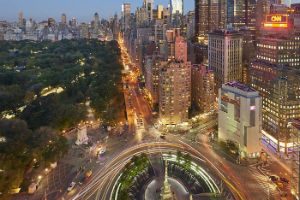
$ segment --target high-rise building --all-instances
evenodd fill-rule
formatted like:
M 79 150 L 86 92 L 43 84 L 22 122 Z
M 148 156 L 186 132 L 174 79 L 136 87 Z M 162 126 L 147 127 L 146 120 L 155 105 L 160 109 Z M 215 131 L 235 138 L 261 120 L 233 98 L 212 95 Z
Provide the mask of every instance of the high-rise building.
M 164 52 L 166 59 L 171 60 L 175 59 L 175 42 L 176 38 L 180 36 L 180 29 L 170 29 L 166 31 L 165 46 L 165 52 Z
M 18 20 L 18 26 L 23 27 L 24 27 L 25 23 L 24 22 L 24 16 L 22 10 L 20 13 L 19 11 Z
M 264 21 L 265 21 L 266 15 L 270 13 L 270 0 L 257 0 L 256 13 L 256 29 L 259 30 L 260 30 L 262 26 Z
M 223 9 L 219 0 L 195 0 L 195 35 L 198 42 L 202 43 L 207 44 L 208 33 L 212 31 L 220 28 L 224 28 L 222 25 L 221 18 L 222 13 L 225 13 L 221 10 Z
M 178 14 L 183 14 L 184 12 L 184 4 L 183 0 L 170 0 L 171 13 L 173 14 L 180 13 Z
M 177 61 L 181 61 L 185 63 L 186 63 L 188 59 L 187 56 L 188 58 L 187 49 L 187 43 L 185 39 L 181 36 L 179 36 L 175 38 L 175 50 L 174 48 L 175 52 L 174 54 L 175 56 L 175 60 Z
M 144 0 L 143 4 L 143 8 L 147 9 L 146 10 L 148 22 L 150 23 L 153 19 L 154 0 Z
M 220 88 L 222 84 L 233 81 L 242 81 L 242 55 L 243 37 L 239 32 L 230 30 L 222 30 L 218 31 L 215 31 L 209 34 L 208 54 L 208 58 L 209 68 L 214 71 L 215 75 L 216 87 L 216 91 Z
M 136 13 L 135 11 L 136 22 L 136 26 L 139 27 L 147 27 L 149 26 L 149 22 L 147 13 L 146 8 L 142 7 L 143 8 L 137 8 Z
M 228 0 L 227 3 L 227 24 L 229 24 L 233 26 L 234 27 L 241 27 L 246 25 L 246 15 L 245 11 L 247 1 L 243 0 Z
M 67 17 L 65 13 L 64 12 L 61 16 L 61 24 L 66 25 L 67 25 Z
M 75 28 L 76 26 L 77 28 L 77 20 L 74 16 L 71 21 L 71 27 Z
M 283 4 L 271 4 L 270 7 L 270 14 L 284 14 L 288 13 L 289 7 L 287 5 Z
M 147 89 L 150 93 L 152 97 L 152 104 L 153 106 L 157 104 L 159 99 L 159 75 L 162 64 L 160 63 L 164 62 L 164 58 L 160 55 L 158 54 L 154 54 L 150 56 L 146 56 L 145 61 L 145 80 L 146 84 L 145 84 Z
M 300 66 L 300 56 L 299 52 L 300 44 L 299 36 L 283 37 L 273 37 L 276 35 L 265 35 L 267 36 L 262 36 L 258 38 L 257 47 L 257 53 L 256 58 L 261 61 L 272 64 L 280 65 L 285 66 L 283 65 L 296 66 Z
M 255 29 L 256 21 L 256 0 L 228 0 L 226 3 L 226 24 L 235 28 L 240 29 L 244 27 L 248 27 L 251 29 Z
M 300 166 L 299 162 L 300 156 L 300 151 L 299 147 L 300 141 L 300 119 L 294 119 L 288 124 L 290 125 L 289 127 L 291 130 L 293 141 L 293 150 L 294 150 L 291 156 L 292 158 L 292 163 L 291 170 L 292 168 L 291 183 L 291 192 L 295 198 L 296 199 L 300 199 L 300 178 L 299 180 L 300 172 Z
M 81 38 L 84 38 L 89 39 L 90 37 L 89 29 L 89 25 L 85 23 L 81 23 L 79 27 L 79 31 L 80 29 L 79 33 Z
M 257 53 L 256 58 L 252 63 L 250 67 L 250 78 L 251 86 L 257 90 L 263 98 L 263 105 L 262 109 L 263 119 L 263 139 L 278 151 L 289 153 L 290 151 L 291 142 L 290 133 L 288 127 L 288 123 L 291 119 L 300 118 L 300 51 L 300 38 L 298 34 L 294 32 L 293 25 L 289 23 L 286 15 L 274 14 L 276 15 L 268 15 L 261 31 L 261 35 L 258 39 L 257 44 Z M 275 17 L 276 21 L 271 20 Z
M 182 123 L 188 120 L 188 113 L 191 103 L 191 66 L 190 62 L 185 63 L 172 60 L 173 61 L 162 62 L 159 78 L 159 115 L 160 123 L 164 125 L 174 125 Z
M 276 150 L 288 153 L 291 151 L 290 147 L 291 143 L 290 133 L 288 129 L 288 123 L 291 119 L 300 118 L 300 71 L 287 66 L 282 66 L 259 60 L 256 60 L 251 66 L 250 70 L 251 86 L 258 90 L 263 98 L 263 105 L 262 109 L 263 117 L 263 137 L 264 141 L 271 145 Z
M 219 90 L 218 123 L 219 121 L 218 134 L 218 138 L 222 141 L 233 141 L 237 145 L 239 149 L 239 153 L 240 157 L 259 157 L 261 149 L 260 142 L 261 136 L 261 105 L 262 101 L 260 96 L 258 92 L 251 88 L 245 85 L 238 82 L 230 82 L 223 85 Z
M 189 11 L 187 14 L 187 22 L 186 35 L 188 39 L 192 39 L 194 37 L 195 33 L 195 12 L 193 11 Z
M 215 108 L 215 97 L 216 99 L 214 88 L 214 75 L 213 71 L 209 70 L 207 66 L 205 65 L 199 65 L 197 64 L 192 66 L 191 78 L 192 82 L 192 105 L 202 112 L 209 112 L 214 110 Z
M 120 30 L 118 16 L 116 13 L 115 15 L 112 22 L 112 26 L 113 38 L 114 40 L 118 40 Z
M 56 26 L 56 22 L 54 18 L 48 18 L 48 27 L 52 27 Z
M 130 24 L 131 12 L 131 4 L 129 3 L 123 3 L 122 6 L 122 19 L 121 17 L 122 23 L 121 22 L 122 27 L 122 31 L 125 32 L 130 28 Z
M 33 21 L 31 17 L 30 19 L 26 21 L 25 28 L 25 29 L 27 33 L 31 33 L 33 29 Z
M 171 20 L 171 16 L 170 9 L 166 7 L 164 7 L 163 11 L 163 15 L 164 23 L 166 24 L 170 24 Z
M 295 3 L 291 5 L 291 10 L 294 11 L 289 14 L 290 19 L 292 19 L 295 32 L 296 32 L 300 33 L 300 3 Z
M 246 24 L 245 24 L 248 29 L 251 30 L 256 30 L 256 17 L 257 1 L 255 0 L 246 0 L 245 15 Z
M 183 23 L 184 6 L 184 4 L 183 0 L 170 0 L 170 6 L 171 14 L 172 26 L 175 27 L 182 27 Z
M 163 19 L 163 14 L 164 6 L 162 5 L 158 5 L 157 8 L 157 19 Z
M 94 24 L 94 29 L 98 30 L 97 29 L 99 28 L 100 24 L 100 18 L 98 13 L 96 12 L 94 15 L 94 22 L 93 20 Z

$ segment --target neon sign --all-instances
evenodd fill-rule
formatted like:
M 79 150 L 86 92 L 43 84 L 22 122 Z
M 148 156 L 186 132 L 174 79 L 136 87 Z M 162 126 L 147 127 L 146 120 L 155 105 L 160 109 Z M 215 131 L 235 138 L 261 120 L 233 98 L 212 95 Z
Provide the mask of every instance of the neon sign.
M 275 14 L 277 15 L 268 15 L 266 16 L 266 20 L 264 24 L 264 27 L 269 28 L 287 28 L 288 26 L 288 15 L 281 15 Z

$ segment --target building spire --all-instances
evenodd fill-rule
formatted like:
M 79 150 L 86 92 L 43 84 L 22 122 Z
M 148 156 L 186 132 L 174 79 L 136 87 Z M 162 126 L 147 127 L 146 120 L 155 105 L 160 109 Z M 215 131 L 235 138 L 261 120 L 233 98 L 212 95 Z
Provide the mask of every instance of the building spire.
M 161 200 L 174 200 L 171 189 L 170 185 L 168 181 L 168 163 L 169 162 L 165 161 L 165 170 L 164 181 L 163 186 L 161 192 Z

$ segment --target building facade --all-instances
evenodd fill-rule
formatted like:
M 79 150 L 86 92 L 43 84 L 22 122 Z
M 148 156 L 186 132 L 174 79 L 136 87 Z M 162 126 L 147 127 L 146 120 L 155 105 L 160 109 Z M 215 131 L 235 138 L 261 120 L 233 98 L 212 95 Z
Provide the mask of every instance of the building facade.
M 182 123 L 188 120 L 188 113 L 191 103 L 191 65 L 189 62 L 185 63 L 172 60 L 172 61 L 161 62 L 161 68 L 159 78 L 159 115 L 160 123 L 164 125 L 174 125 Z
M 218 137 L 221 141 L 225 141 L 229 140 L 235 142 L 239 148 L 241 158 L 242 157 L 255 157 L 259 155 L 261 150 L 260 144 L 261 132 L 261 125 L 262 121 L 261 116 L 261 108 L 262 100 L 258 92 L 251 88 L 245 85 L 238 82 L 231 82 L 224 84 L 219 90 L 218 107 L 218 126 Z
M 207 44 L 208 38 L 208 33 L 216 29 L 223 28 L 224 28 L 224 23 L 222 23 L 222 18 L 224 18 L 224 6 L 222 6 L 221 1 L 215 0 L 195 0 L 195 36 L 197 41 L 204 44 Z
M 152 98 L 152 102 L 151 102 L 153 106 L 157 104 L 159 99 L 159 79 L 160 67 L 163 65 L 160 63 L 164 61 L 164 58 L 161 56 L 156 54 L 152 54 L 154 55 L 148 56 L 145 59 L 145 85 L 147 89 L 150 93 Z
M 129 3 L 123 3 L 122 6 L 122 11 L 121 15 L 122 13 L 121 20 L 122 20 L 121 27 L 123 32 L 126 32 L 130 27 L 131 10 L 131 4 Z
M 170 4 L 171 10 L 172 15 L 177 13 L 183 15 L 184 11 L 184 4 L 183 0 L 170 0 Z
M 266 21 L 261 30 L 261 35 L 258 39 L 257 46 L 257 53 L 256 58 L 252 63 L 250 67 L 250 78 L 251 86 L 259 92 L 263 99 L 263 105 L 262 109 L 263 119 L 263 140 L 269 144 L 273 148 L 277 151 L 288 153 L 292 152 L 292 143 L 288 126 L 289 121 L 295 118 L 300 118 L 300 51 L 300 37 L 293 28 L 291 23 L 289 23 L 285 15 L 280 15 L 277 14 L 268 16 L 267 20 L 273 16 L 283 20 L 279 22 Z
M 200 65 L 196 64 L 192 66 L 192 79 L 192 103 L 196 108 L 202 112 L 210 112 L 214 110 L 215 110 L 215 106 L 216 98 L 214 90 L 214 75 L 213 71 L 209 70 L 207 66 L 205 65 Z
M 238 32 L 234 31 L 225 30 L 223 31 L 215 31 L 209 34 L 208 54 L 208 58 L 209 68 L 215 73 L 216 89 L 220 89 L 222 84 L 232 81 L 242 81 L 242 55 L 243 39 L 242 35 Z
M 263 99 L 263 105 L 262 109 L 263 117 L 263 139 L 273 147 L 276 151 L 287 152 L 285 153 L 292 152 L 290 148 L 292 144 L 288 127 L 288 123 L 291 119 L 300 118 L 300 71 L 287 66 L 284 69 L 282 66 L 268 63 L 257 60 L 258 61 L 253 62 L 250 68 L 250 76 L 251 86 L 257 90 L 261 95 Z
M 298 119 L 291 120 L 289 128 L 291 129 L 291 133 L 293 138 L 293 148 L 294 150 L 291 156 L 292 156 L 292 160 L 291 167 L 292 171 L 291 182 L 291 192 L 297 200 L 300 199 L 300 178 L 299 180 L 300 172 L 300 163 L 299 165 L 300 157 L 300 151 L 299 147 L 300 143 L 300 118 Z

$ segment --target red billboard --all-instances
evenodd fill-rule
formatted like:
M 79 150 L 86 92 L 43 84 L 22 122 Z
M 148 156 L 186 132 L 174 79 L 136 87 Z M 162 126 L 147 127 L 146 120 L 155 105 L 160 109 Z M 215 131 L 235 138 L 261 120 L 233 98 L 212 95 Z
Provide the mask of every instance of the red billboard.
M 266 20 L 264 24 L 264 27 L 269 28 L 267 27 L 272 28 L 287 28 L 288 26 L 288 15 L 274 14 L 270 15 L 268 15 L 266 16 Z

